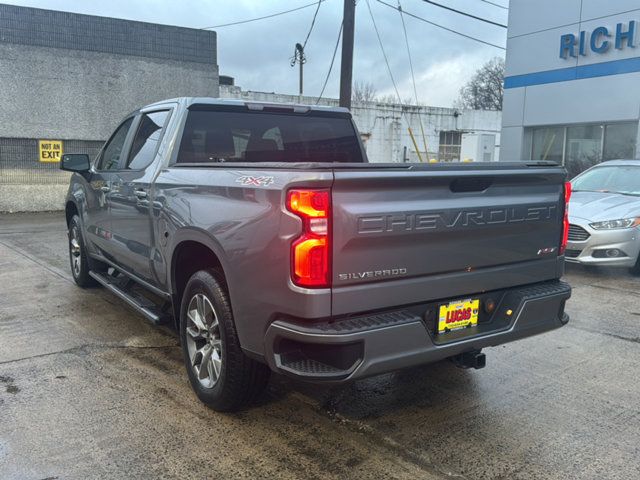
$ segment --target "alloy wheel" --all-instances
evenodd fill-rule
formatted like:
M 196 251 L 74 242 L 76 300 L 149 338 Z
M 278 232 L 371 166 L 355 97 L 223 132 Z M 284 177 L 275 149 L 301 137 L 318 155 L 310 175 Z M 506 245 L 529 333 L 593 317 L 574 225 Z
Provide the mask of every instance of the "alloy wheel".
M 70 244 L 69 244 L 71 260 L 73 273 L 75 277 L 79 276 L 81 272 L 82 262 L 81 253 L 81 249 L 78 230 L 77 227 L 73 227 L 71 231 L 70 240 L 69 239 Z
M 220 327 L 217 314 L 210 300 L 203 293 L 197 293 L 190 299 L 187 309 L 186 341 L 192 370 L 202 386 L 206 388 L 212 388 L 217 382 L 220 376 L 222 368 L 222 345 Z

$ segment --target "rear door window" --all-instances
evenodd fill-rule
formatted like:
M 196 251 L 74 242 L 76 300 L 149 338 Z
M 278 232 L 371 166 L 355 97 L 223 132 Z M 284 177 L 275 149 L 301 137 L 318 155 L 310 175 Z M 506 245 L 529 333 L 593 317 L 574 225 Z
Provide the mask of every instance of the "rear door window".
M 179 150 L 178 163 L 229 162 L 351 162 L 360 163 L 364 161 L 356 132 L 348 116 L 337 114 L 330 115 L 312 112 L 305 114 L 241 111 L 191 110 L 188 114 Z
M 126 168 L 132 170 L 140 170 L 145 168 L 153 162 L 156 153 L 163 129 L 169 114 L 168 110 L 146 113 L 141 116 L 136 135 L 134 138 L 129 156 L 127 161 Z

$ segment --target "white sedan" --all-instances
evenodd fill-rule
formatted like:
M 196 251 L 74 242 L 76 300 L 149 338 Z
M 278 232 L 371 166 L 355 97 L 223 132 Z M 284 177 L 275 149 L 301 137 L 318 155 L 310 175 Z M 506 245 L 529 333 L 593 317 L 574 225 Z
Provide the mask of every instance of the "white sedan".
M 630 160 L 617 160 L 602 163 L 584 172 L 572 180 L 572 194 L 569 207 L 569 239 L 565 256 L 566 261 L 588 265 L 595 265 L 629 267 L 636 273 L 640 273 L 640 161 Z

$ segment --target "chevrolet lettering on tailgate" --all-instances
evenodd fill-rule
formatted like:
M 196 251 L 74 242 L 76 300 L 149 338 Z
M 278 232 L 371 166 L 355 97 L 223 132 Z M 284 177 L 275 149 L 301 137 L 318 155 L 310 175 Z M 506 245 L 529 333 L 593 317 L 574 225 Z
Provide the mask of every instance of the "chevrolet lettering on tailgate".
M 464 228 L 470 228 L 482 226 L 541 221 L 557 219 L 558 209 L 557 205 L 538 205 L 531 206 L 466 210 L 439 212 L 422 212 L 413 214 L 395 213 L 385 215 L 358 217 L 358 234 L 364 234 L 390 232 L 400 232 L 430 230 L 440 230 Z

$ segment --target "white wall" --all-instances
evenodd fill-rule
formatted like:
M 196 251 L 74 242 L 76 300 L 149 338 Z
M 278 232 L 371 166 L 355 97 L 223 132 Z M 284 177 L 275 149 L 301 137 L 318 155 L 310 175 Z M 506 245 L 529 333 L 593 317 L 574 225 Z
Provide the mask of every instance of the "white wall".
M 501 112 L 491 111 L 459 110 L 450 108 L 407 106 L 368 102 L 354 104 L 351 109 L 354 120 L 365 142 L 368 157 L 371 162 L 403 162 L 406 147 L 407 161 L 415 162 L 420 161 L 408 130 L 410 125 L 424 161 L 437 157 L 440 131 L 459 131 L 496 134 L 496 149 L 500 144 Z M 251 101 L 315 104 L 317 98 L 282 94 L 263 92 L 243 91 L 240 87 L 220 85 L 220 94 L 221 98 L 234 98 Z M 323 98 L 319 103 L 323 105 L 338 106 L 338 100 Z M 428 154 L 424 153 L 425 137 L 427 146 Z M 425 135 L 423 139 L 420 123 L 421 120 Z

